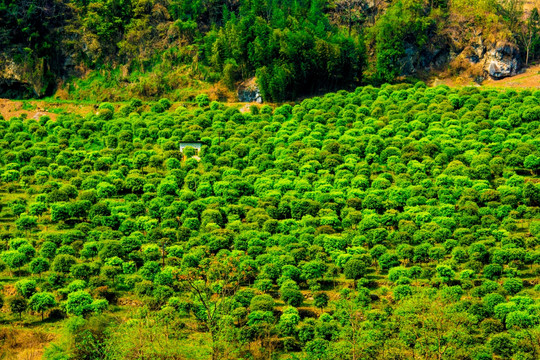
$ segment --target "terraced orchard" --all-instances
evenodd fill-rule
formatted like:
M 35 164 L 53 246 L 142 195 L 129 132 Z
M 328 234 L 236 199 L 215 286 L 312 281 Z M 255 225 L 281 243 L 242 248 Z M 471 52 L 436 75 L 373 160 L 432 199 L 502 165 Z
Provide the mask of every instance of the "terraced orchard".
M 4 332 L 40 333 L 45 340 L 36 351 L 46 359 L 532 359 L 540 358 L 539 300 L 540 172 L 540 91 L 489 90 L 476 87 L 453 89 L 443 86 L 428 88 L 422 83 L 415 84 L 360 88 L 308 99 L 295 106 L 253 106 L 245 113 L 199 95 L 197 108 L 186 108 L 165 100 L 144 106 L 135 100 L 119 109 L 102 102 L 96 115 L 60 114 L 54 121 L 45 116 L 38 120 L 21 118 L 0 120 L 1 240 L 3 311 L 0 315 Z

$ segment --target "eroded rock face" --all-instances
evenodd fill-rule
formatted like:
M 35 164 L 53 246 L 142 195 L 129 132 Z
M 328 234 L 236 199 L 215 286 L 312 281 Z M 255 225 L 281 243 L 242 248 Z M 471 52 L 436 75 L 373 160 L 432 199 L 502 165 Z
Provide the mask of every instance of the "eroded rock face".
M 519 50 L 516 45 L 509 43 L 497 43 L 494 47 L 487 52 L 485 56 L 485 63 L 484 68 L 491 78 L 500 79 L 507 77 L 516 75 L 520 71 L 522 66 L 520 56 Z

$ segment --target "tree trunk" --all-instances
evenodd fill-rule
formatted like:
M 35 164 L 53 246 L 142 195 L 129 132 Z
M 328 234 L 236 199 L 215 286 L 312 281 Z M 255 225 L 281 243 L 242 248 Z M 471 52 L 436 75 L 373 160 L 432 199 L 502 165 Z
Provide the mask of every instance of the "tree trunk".
M 217 337 L 214 331 L 211 331 L 212 345 L 212 360 L 219 360 L 219 356 L 216 341 L 216 337 Z

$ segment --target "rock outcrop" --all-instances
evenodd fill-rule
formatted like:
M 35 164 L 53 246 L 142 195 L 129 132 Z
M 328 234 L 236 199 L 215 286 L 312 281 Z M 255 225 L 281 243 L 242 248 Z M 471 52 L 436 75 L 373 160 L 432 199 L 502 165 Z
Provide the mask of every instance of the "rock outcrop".
M 461 55 L 471 63 L 476 64 L 480 63 L 484 59 L 487 49 L 482 38 L 481 34 L 477 34 L 479 35 L 473 37 L 469 45 L 467 46 L 459 53 L 459 46 L 457 49 L 456 57 Z
M 476 79 L 484 79 L 488 77 L 497 80 L 518 74 L 522 68 L 521 56 L 518 46 L 509 42 L 499 42 L 492 44 L 486 44 L 481 33 L 470 40 L 468 44 L 459 43 L 450 39 L 433 43 L 421 49 L 411 44 L 405 44 L 405 55 L 401 60 L 401 75 L 411 75 L 422 71 L 441 70 L 450 66 L 456 68 L 459 73 L 465 73 Z M 466 69 L 475 69 L 470 72 Z
M 511 43 L 501 42 L 496 44 L 493 48 L 486 52 L 485 58 L 484 69 L 488 74 L 488 75 L 494 79 L 501 79 L 507 77 L 516 75 L 520 71 L 522 66 L 518 47 Z

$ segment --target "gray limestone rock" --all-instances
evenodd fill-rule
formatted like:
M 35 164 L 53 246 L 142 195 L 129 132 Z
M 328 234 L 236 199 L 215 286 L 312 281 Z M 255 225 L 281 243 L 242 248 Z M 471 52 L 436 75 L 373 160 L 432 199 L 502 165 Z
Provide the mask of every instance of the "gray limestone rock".
M 501 79 L 507 77 L 516 75 L 520 70 L 522 66 L 519 50 L 517 46 L 513 44 L 504 42 L 499 42 L 492 48 L 488 50 L 485 56 L 484 70 L 494 79 Z

